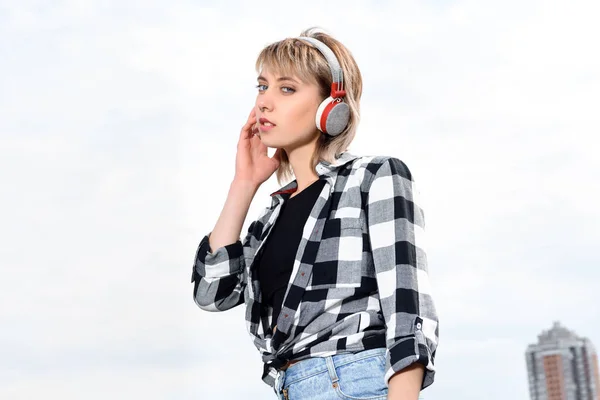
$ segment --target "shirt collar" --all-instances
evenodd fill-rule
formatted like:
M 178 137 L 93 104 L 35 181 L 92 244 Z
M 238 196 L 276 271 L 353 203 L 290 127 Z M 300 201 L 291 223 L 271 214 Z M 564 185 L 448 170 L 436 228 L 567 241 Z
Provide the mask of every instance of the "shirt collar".
M 359 157 L 347 151 L 340 154 L 332 163 L 322 160 L 315 166 L 315 170 L 319 176 L 319 179 L 324 179 L 332 183 L 335 176 L 340 168 Z M 271 194 L 271 197 L 290 194 L 296 191 L 297 187 L 297 180 L 295 179 Z

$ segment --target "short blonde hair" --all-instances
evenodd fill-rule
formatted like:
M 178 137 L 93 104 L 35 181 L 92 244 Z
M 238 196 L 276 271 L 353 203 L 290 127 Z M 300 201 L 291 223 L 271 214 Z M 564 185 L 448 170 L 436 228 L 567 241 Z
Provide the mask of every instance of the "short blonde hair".
M 340 42 L 328 34 L 313 27 L 303 31 L 299 36 L 312 37 L 326 44 L 334 53 L 338 59 L 343 72 L 346 94 L 345 101 L 348 105 L 350 110 L 350 120 L 344 131 L 335 137 L 321 134 L 311 161 L 313 171 L 319 161 L 333 162 L 338 155 L 347 150 L 355 136 L 360 117 L 360 100 L 362 93 L 362 77 L 356 61 L 349 50 Z M 277 74 L 298 76 L 301 80 L 318 84 L 321 90 L 322 101 L 330 95 L 332 80 L 331 71 L 325 58 L 316 48 L 297 38 L 286 38 L 286 39 L 273 43 L 264 48 L 259 55 L 256 62 L 256 71 L 259 72 L 266 66 Z M 287 154 L 282 150 L 280 165 L 276 173 L 278 183 L 293 177 L 293 173 Z

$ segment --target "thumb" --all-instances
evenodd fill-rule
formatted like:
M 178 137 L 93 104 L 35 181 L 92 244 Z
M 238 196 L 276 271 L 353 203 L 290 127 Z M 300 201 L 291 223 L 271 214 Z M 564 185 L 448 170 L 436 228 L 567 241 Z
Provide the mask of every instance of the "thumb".
M 274 154 L 271 159 L 275 162 L 276 167 L 278 168 L 281 162 L 282 149 L 280 148 L 278 148 Z

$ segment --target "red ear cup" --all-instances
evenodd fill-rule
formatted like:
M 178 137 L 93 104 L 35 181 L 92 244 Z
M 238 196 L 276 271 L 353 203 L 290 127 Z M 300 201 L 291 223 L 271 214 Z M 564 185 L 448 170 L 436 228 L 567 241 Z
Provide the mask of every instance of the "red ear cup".
M 331 136 L 337 136 L 345 130 L 350 120 L 350 107 L 342 100 L 346 95 L 343 83 L 343 72 L 340 63 L 335 54 L 327 45 L 314 38 L 308 37 L 300 37 L 299 39 L 309 42 L 320 51 L 327 61 L 331 70 L 332 78 L 332 82 L 330 96 L 319 105 L 316 115 L 315 122 L 318 129 L 322 132 Z
M 322 132 L 332 136 L 336 136 L 343 132 L 349 122 L 350 116 L 350 112 L 348 104 L 344 102 L 339 98 L 327 97 L 320 105 L 317 111 L 315 121 L 317 128 Z

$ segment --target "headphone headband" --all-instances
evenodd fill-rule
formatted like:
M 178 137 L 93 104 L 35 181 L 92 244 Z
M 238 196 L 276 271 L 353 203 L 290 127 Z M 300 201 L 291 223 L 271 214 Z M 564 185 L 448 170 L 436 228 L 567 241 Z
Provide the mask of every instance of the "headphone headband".
M 343 87 L 343 74 L 342 69 L 339 62 L 337 58 L 331 49 L 326 45 L 322 42 L 314 38 L 301 36 L 298 39 L 306 41 L 311 44 L 321 52 L 327 61 L 331 71 L 333 82 L 338 84 L 338 87 Z
M 338 59 L 330 48 L 324 43 L 314 38 L 302 36 L 297 38 L 306 42 L 313 46 L 324 56 L 329 66 L 332 77 L 332 82 L 330 96 L 323 101 L 319 106 L 315 118 L 315 122 L 318 129 L 322 132 L 330 136 L 336 136 L 342 133 L 348 125 L 350 118 L 350 109 L 347 103 L 342 100 L 346 95 L 346 91 L 344 90 L 342 69 Z

